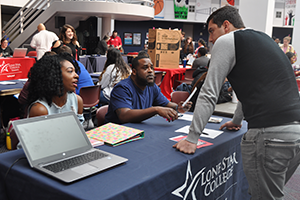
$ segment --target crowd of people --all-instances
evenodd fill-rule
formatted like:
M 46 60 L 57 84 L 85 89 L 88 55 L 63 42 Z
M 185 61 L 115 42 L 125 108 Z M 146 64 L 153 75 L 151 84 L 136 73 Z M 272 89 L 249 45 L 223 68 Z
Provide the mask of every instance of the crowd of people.
M 283 45 L 277 37 L 273 40 L 264 33 L 245 27 L 236 7 L 226 6 L 214 11 L 207 20 L 209 36 L 208 41 L 214 44 L 211 59 L 206 56 L 208 49 L 206 43 L 201 37 L 198 41 L 198 48 L 194 47 L 192 37 L 187 36 L 182 31 L 180 54 L 181 61 L 192 55 L 195 59 L 191 66 L 194 70 L 192 85 L 179 85 L 178 90 L 185 90 L 191 92 L 195 87 L 199 88 L 196 94 L 187 104 L 170 102 L 161 92 L 160 88 L 155 83 L 155 73 L 152 61 L 146 51 L 141 51 L 132 61 L 131 66 L 124 62 L 122 55 L 122 41 L 115 30 L 111 36 L 105 35 L 99 42 L 95 50 L 97 54 L 108 56 L 97 84 L 101 85 L 100 100 L 99 105 L 108 105 L 108 111 L 105 117 L 105 121 L 119 124 L 141 122 L 156 115 L 163 117 L 169 122 L 177 120 L 180 112 L 194 111 L 194 115 L 187 138 L 178 142 L 173 147 L 186 154 L 193 154 L 196 150 L 198 140 L 214 110 L 215 104 L 231 101 L 233 88 L 239 100 L 233 119 L 221 125 L 220 129 L 239 130 L 243 119 L 248 122 L 248 130 L 242 138 L 241 147 L 243 166 L 249 185 L 249 192 L 253 199 L 283 199 L 283 187 L 299 165 L 300 113 L 299 95 L 295 77 L 300 75 L 300 68 L 293 64 L 297 61 L 297 54 L 290 42 L 291 38 L 287 36 L 283 38 Z M 23 109 L 23 117 L 32 117 L 70 111 L 75 112 L 82 125 L 86 119 L 83 115 L 83 101 L 80 95 L 80 87 L 95 85 L 83 64 L 78 61 L 81 47 L 77 40 L 76 31 L 72 26 L 67 24 L 62 27 L 59 36 L 47 30 L 43 24 L 39 24 L 37 34 L 32 38 L 31 46 L 37 50 L 37 61 L 30 70 L 27 81 L 20 95 L 19 101 Z M 8 56 L 12 54 L 6 39 L 2 39 L 0 56 Z M 286 146 L 287 150 L 272 144 L 272 140 Z M 272 159 L 276 160 L 279 154 L 282 161 L 274 164 Z M 252 44 L 258 44 L 261 51 L 257 51 L 258 46 Z M 298 146 L 289 144 L 298 142 Z M 285 170 L 278 170 L 280 166 Z M 268 150 L 270 144 L 272 151 Z

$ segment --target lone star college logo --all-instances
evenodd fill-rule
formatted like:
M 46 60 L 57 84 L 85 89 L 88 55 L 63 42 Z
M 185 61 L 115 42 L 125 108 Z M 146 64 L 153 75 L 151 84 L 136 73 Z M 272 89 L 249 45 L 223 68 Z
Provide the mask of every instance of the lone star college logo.
M 199 181 L 200 181 L 200 177 L 198 180 L 198 178 L 203 171 L 204 171 L 206 167 L 202 168 L 195 176 L 194 179 L 191 170 L 190 161 L 188 161 L 188 163 L 186 173 L 186 179 L 183 185 L 178 188 L 172 192 L 172 194 L 181 198 L 185 200 L 191 191 L 193 200 L 197 200 L 195 193 L 195 190 L 197 186 Z M 180 193 L 181 192 L 186 188 L 187 188 L 184 195 L 183 197 Z M 188 183 L 190 177 L 192 180 L 191 184 L 188 186 L 187 187 Z
M 197 187 L 200 186 L 203 190 L 203 195 L 206 197 L 210 196 L 217 189 L 228 181 L 233 176 L 234 172 L 234 166 L 238 164 L 236 157 L 236 152 L 233 152 L 231 155 L 223 157 L 219 163 L 218 163 L 210 169 L 206 169 L 206 166 L 201 169 L 193 176 L 191 168 L 190 160 L 188 161 L 185 180 L 183 184 L 172 192 L 172 194 L 184 200 L 191 196 L 193 200 L 197 200 L 198 199 L 195 193 Z M 217 193 L 223 192 L 216 200 L 221 198 L 229 191 L 235 186 L 237 185 L 237 182 L 233 182 L 233 180 L 231 180 L 232 184 L 225 187 L 227 188 L 223 188 Z

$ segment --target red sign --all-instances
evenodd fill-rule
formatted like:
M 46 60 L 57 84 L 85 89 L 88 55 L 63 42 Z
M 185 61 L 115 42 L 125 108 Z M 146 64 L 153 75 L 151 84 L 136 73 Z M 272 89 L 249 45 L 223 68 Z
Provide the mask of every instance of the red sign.
M 11 80 L 27 78 L 28 73 L 30 69 L 33 65 L 35 63 L 35 59 L 33 58 L 1 58 L 0 61 L 0 81 L 7 80 Z

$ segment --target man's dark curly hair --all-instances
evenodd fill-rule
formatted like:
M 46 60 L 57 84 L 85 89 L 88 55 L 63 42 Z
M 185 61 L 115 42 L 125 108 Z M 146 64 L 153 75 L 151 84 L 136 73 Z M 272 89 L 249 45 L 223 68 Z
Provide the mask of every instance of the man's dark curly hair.
M 63 95 L 63 83 L 61 67 L 63 61 L 68 61 L 74 65 L 76 73 L 80 73 L 80 69 L 77 63 L 70 54 L 66 53 L 60 53 L 62 54 L 48 56 L 44 56 L 33 65 L 28 74 L 29 83 L 28 90 L 28 96 L 29 106 L 33 102 L 37 100 L 45 100 L 48 104 L 50 106 L 52 102 L 52 98 L 55 96 L 59 96 L 59 97 Z

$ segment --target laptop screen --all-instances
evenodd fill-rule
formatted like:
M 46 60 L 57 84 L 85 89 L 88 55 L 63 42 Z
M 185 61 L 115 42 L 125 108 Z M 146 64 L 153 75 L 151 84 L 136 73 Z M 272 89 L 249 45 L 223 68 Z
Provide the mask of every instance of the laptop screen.
M 59 154 L 62 154 L 64 157 L 65 152 L 66 152 L 88 146 L 88 142 L 85 138 L 79 126 L 80 126 L 75 119 L 76 115 L 58 116 L 53 118 L 53 114 L 49 116 L 44 116 L 44 119 L 42 120 L 33 121 L 29 123 L 25 123 L 17 124 L 18 133 L 21 137 L 22 145 L 26 148 L 29 155 L 32 161 Z
M 13 57 L 16 58 L 24 58 L 25 57 L 27 52 L 27 48 L 15 48 L 14 50 Z

